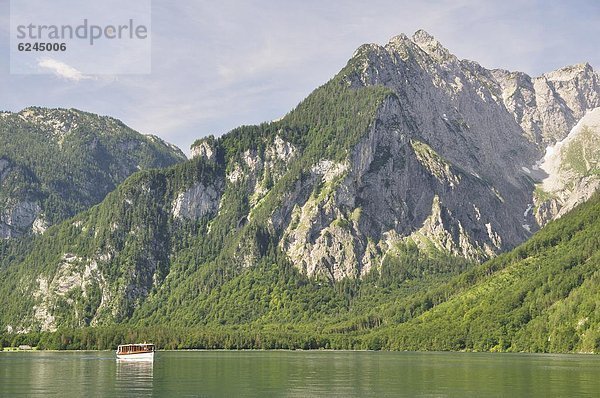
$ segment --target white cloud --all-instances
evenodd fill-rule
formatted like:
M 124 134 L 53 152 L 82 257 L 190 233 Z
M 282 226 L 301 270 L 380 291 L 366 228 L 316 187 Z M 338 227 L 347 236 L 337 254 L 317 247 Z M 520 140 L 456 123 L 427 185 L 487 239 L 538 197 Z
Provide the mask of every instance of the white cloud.
M 63 78 L 67 80 L 75 81 L 79 81 L 83 79 L 89 79 L 90 77 L 83 74 L 75 68 L 67 64 L 57 60 L 50 58 L 45 58 L 38 61 L 38 67 L 49 70 L 57 76 Z

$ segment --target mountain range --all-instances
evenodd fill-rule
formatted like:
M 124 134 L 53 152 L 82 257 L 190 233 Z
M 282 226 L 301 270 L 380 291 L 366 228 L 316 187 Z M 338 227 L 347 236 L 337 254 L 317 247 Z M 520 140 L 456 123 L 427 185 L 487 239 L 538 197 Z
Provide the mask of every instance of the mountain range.
M 520 72 L 486 69 L 475 62 L 458 58 L 422 29 L 410 38 L 399 34 L 384 45 L 363 44 L 338 74 L 278 121 L 237 128 L 219 137 L 202 137 L 192 145 L 192 160 L 158 138 L 139 135 L 116 120 L 76 111 L 35 108 L 0 115 L 0 136 L 8 148 L 0 157 L 3 253 L 0 281 L 0 330 L 12 333 L 52 332 L 59 328 L 163 326 L 209 330 L 228 336 L 237 328 L 250 335 L 288 329 L 302 336 L 327 336 L 327 341 L 308 346 L 344 348 L 519 350 L 544 351 L 599 350 L 598 319 L 593 302 L 597 260 L 597 190 L 599 178 L 600 79 L 589 64 L 572 65 L 534 78 Z

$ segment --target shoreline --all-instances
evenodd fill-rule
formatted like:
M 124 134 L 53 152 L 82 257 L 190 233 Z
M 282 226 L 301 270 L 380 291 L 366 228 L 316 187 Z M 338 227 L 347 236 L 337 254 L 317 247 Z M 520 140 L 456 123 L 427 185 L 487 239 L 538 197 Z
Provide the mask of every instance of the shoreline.
M 230 353 L 237 352 L 292 352 L 313 353 L 317 352 L 332 353 L 407 353 L 430 354 L 488 354 L 529 355 L 542 355 L 546 356 L 565 355 L 590 356 L 600 355 L 600 353 L 588 352 L 555 353 L 549 352 L 509 352 L 487 351 L 424 351 L 416 351 L 404 350 L 400 351 L 382 350 L 363 350 L 341 349 L 220 349 L 201 349 L 158 349 L 154 352 L 226 352 Z M 47 350 L 34 348 L 30 350 L 21 350 L 11 347 L 5 347 L 0 353 L 78 353 L 115 352 L 115 350 L 109 349 L 87 350 L 75 350 L 71 349 L 59 350 Z

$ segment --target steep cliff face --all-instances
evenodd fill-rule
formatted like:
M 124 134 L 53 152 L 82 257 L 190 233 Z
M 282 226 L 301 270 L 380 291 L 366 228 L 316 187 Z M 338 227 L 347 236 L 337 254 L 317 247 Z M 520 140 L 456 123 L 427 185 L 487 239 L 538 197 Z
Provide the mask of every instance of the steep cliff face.
M 144 136 L 132 130 L 116 119 L 91 114 L 72 109 L 50 109 L 31 107 L 17 113 L 4 112 L 0 114 L 0 240 L 30 233 L 42 233 L 51 225 L 75 214 L 99 202 L 128 176 L 139 170 L 157 167 L 165 167 L 184 160 L 185 156 L 179 149 L 154 136 Z
M 501 97 L 508 110 L 513 113 L 515 119 L 524 130 L 528 138 L 542 149 L 563 139 L 577 122 L 589 110 L 600 106 L 600 80 L 589 64 L 578 64 L 547 73 L 539 77 L 533 78 L 521 72 L 510 72 L 502 70 L 493 70 L 492 74 L 501 87 Z
M 401 102 L 395 97 L 391 97 L 380 107 L 376 121 L 370 130 L 353 150 L 350 157 L 344 162 L 320 161 L 310 170 L 317 190 L 308 198 L 295 198 L 295 204 L 284 204 L 284 208 L 293 208 L 280 245 L 298 267 L 311 275 L 323 275 L 333 281 L 348 277 L 358 277 L 367 273 L 373 266 L 377 267 L 384 255 L 396 245 L 408 241 L 413 241 L 423 249 L 434 248 L 440 251 L 472 259 L 481 259 L 512 246 L 526 238 L 526 231 L 522 231 L 520 214 L 512 214 L 495 188 L 479 176 L 452 164 L 432 149 L 412 126 L 399 117 L 403 112 Z M 511 219 L 517 226 L 509 226 L 505 221 Z

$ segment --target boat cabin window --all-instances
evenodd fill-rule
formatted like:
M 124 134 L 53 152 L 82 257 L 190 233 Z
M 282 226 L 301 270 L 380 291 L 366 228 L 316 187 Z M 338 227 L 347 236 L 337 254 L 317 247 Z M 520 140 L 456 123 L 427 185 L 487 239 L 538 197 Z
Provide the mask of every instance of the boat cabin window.
M 118 353 L 121 354 L 131 354 L 149 352 L 153 352 L 154 350 L 154 345 L 150 344 L 144 344 L 142 345 L 122 345 L 118 347 Z

